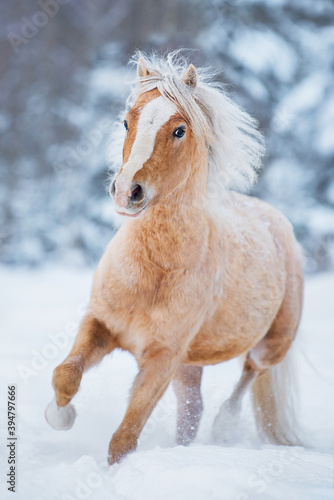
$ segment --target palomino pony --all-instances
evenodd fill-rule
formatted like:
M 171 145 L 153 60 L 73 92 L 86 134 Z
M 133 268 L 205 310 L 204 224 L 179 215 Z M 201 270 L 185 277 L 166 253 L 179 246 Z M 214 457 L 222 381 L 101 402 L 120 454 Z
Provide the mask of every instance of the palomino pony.
M 124 419 L 110 441 L 108 457 L 109 465 L 118 462 L 129 452 L 136 448 L 139 436 L 152 411 L 172 380 L 178 402 L 177 443 L 187 445 L 195 438 L 203 406 L 200 390 L 203 367 L 244 355 L 243 373 L 231 396 L 223 405 L 214 423 L 214 436 L 223 441 L 228 438 L 230 426 L 236 424 L 244 394 L 251 388 L 257 426 L 269 441 L 284 444 L 297 444 L 290 394 L 289 369 L 286 356 L 295 336 L 301 315 L 303 291 L 303 276 L 299 249 L 290 224 L 283 215 L 265 202 L 234 192 L 254 182 L 264 148 L 255 121 L 227 97 L 222 89 L 210 83 L 210 74 L 187 65 L 175 54 L 164 59 L 154 56 L 150 59 L 137 58 L 138 80 L 130 98 L 130 106 L 124 117 L 123 165 L 111 181 L 110 192 L 116 210 L 125 220 L 109 245 L 99 264 L 94 278 L 90 303 L 70 354 L 54 371 L 53 382 L 55 399 L 46 410 L 46 419 L 56 429 L 70 429 L 75 418 L 75 411 L 70 402 L 78 390 L 83 373 L 116 348 L 128 351 L 138 360 L 139 372 L 135 379 Z

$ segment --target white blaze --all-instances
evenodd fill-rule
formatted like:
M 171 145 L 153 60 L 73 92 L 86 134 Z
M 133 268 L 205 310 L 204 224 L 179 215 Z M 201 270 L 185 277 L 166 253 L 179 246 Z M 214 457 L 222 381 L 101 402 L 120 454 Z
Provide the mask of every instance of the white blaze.
M 126 164 L 123 167 L 123 169 L 117 180 L 117 185 L 122 189 L 128 189 L 131 182 L 136 172 L 142 168 L 145 162 L 149 159 L 153 152 L 156 136 L 159 130 L 169 119 L 173 115 L 177 112 L 177 107 L 165 98 L 161 96 L 154 99 L 144 106 L 140 114 L 137 126 L 137 132 L 135 140 L 132 146 L 131 153 Z

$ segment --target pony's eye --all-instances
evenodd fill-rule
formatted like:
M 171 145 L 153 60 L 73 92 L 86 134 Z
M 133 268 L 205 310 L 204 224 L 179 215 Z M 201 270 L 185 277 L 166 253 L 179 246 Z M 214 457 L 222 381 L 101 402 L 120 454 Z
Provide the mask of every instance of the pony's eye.
M 124 120 L 123 123 L 126 130 L 128 131 L 128 124 L 127 120 Z
M 179 127 L 177 127 L 173 132 L 173 136 L 178 138 L 182 138 L 184 135 L 186 131 L 185 128 Z

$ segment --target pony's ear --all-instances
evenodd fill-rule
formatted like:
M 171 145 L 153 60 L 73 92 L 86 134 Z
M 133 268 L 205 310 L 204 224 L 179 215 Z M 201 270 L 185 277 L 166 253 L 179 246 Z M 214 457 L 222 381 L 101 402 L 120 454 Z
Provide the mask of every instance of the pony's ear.
M 198 80 L 198 75 L 195 67 L 191 64 L 190 64 L 184 75 L 182 79 L 185 84 L 194 89 L 196 89 L 197 84 Z
M 151 73 L 146 67 L 144 59 L 141 56 L 139 60 L 138 59 L 137 70 L 137 74 L 138 78 L 144 78 L 150 76 Z

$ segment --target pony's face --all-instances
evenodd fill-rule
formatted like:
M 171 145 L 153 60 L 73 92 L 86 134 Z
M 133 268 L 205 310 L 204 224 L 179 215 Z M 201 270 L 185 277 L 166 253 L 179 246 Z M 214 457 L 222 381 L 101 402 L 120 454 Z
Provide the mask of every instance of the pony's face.
M 126 136 L 123 149 L 123 166 L 112 182 L 109 195 L 114 199 L 116 211 L 120 214 L 130 217 L 139 217 L 149 205 L 154 205 L 186 181 L 189 176 L 194 148 L 196 147 L 194 136 L 187 120 L 180 114 L 176 106 L 161 95 L 159 90 L 155 89 L 141 95 L 126 115 L 123 124 L 126 130 Z

